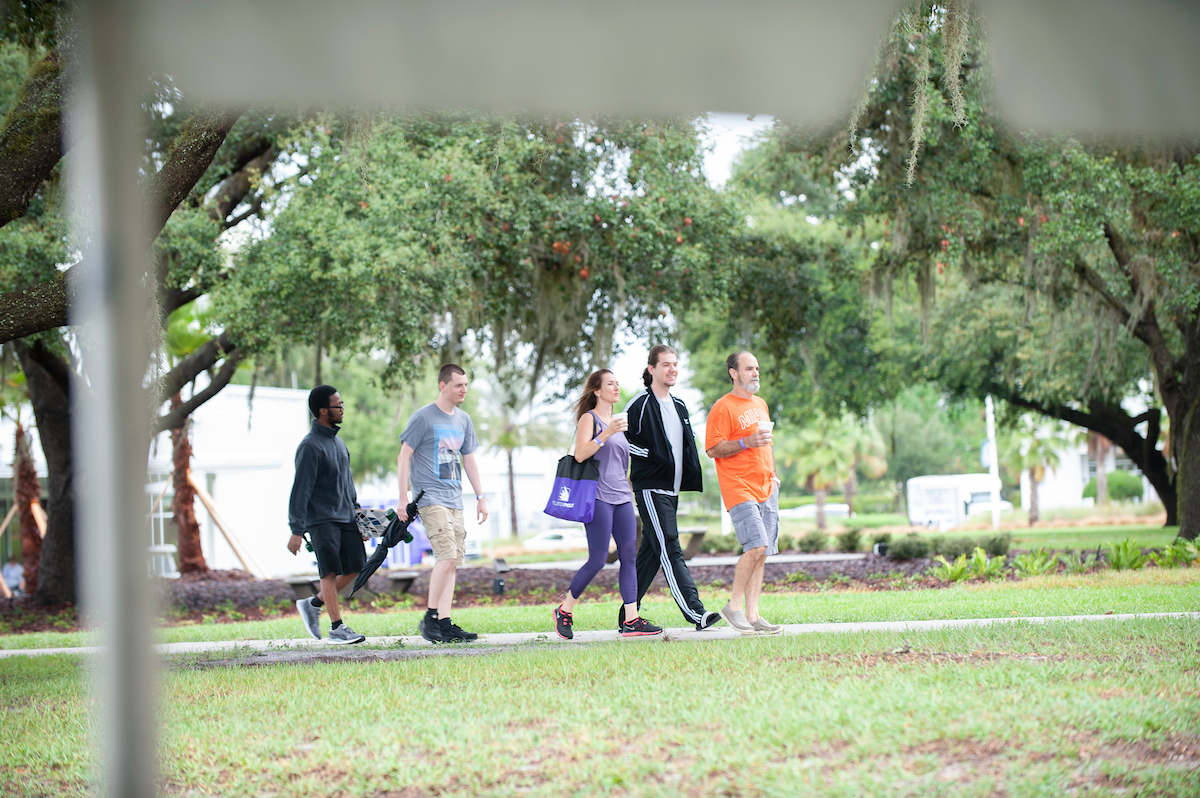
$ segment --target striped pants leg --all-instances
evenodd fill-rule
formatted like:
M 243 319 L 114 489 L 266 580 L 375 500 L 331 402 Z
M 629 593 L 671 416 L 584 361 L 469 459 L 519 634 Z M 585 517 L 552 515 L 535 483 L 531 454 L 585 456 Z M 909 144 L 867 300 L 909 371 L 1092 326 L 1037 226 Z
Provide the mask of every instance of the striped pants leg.
M 686 564 L 679 541 L 677 522 L 678 497 L 646 490 L 635 492 L 635 499 L 643 524 L 642 539 L 636 562 L 639 606 L 643 597 L 657 572 L 662 569 L 672 596 L 686 620 L 693 624 L 702 622 L 705 609 Z

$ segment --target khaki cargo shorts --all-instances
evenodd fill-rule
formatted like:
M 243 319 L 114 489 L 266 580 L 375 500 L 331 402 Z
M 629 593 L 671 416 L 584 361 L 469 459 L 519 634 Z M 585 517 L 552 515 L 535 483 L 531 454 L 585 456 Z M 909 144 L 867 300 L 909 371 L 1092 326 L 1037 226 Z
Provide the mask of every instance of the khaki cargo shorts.
M 429 539 L 436 562 L 454 559 L 459 566 L 464 565 L 466 549 L 465 545 L 466 535 L 463 510 L 436 505 L 431 505 L 418 508 L 418 515 Z

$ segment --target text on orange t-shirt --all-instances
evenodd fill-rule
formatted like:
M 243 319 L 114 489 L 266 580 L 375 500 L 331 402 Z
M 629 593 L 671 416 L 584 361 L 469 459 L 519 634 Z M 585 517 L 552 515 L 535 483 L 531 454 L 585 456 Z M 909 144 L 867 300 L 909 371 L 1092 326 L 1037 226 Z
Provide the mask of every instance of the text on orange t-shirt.
M 745 501 L 765 502 L 772 494 L 772 455 L 769 447 L 746 448 L 729 457 L 715 458 L 716 467 L 721 494 L 726 510 Z M 712 407 L 707 418 L 705 441 L 706 451 L 721 442 L 747 437 L 757 431 L 759 421 L 770 421 L 767 403 L 755 396 L 744 399 L 729 393 L 719 399 Z

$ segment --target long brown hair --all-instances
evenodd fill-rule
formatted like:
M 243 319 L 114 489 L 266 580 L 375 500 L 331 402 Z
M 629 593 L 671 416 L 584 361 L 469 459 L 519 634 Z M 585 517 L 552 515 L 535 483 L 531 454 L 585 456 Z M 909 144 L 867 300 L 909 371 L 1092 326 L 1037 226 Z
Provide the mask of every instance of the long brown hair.
M 675 349 L 662 343 L 651 348 L 648 355 L 648 366 L 643 373 L 643 382 L 648 389 L 652 383 L 652 376 L 648 367 L 657 365 L 661 355 L 667 353 L 677 354 Z
M 597 405 L 597 398 L 596 393 L 602 386 L 604 376 L 613 373 L 608 369 L 600 369 L 590 374 L 584 385 L 582 394 L 575 405 L 575 414 L 577 422 L 586 413 L 594 409 Z

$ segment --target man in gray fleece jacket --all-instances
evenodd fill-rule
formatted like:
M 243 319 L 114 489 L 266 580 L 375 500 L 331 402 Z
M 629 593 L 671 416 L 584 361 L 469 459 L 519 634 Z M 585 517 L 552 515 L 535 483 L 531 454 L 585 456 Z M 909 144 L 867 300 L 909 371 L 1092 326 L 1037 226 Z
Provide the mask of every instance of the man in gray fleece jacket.
M 344 405 L 335 388 L 322 384 L 310 392 L 309 407 L 314 417 L 310 431 L 298 446 L 295 458 L 295 476 L 289 504 L 288 519 L 292 533 L 287 548 L 295 556 L 303 542 L 303 533 L 308 532 L 317 562 L 321 588 L 320 595 L 297 601 L 297 608 L 307 630 L 315 638 L 322 639 L 319 618 L 321 606 L 327 606 L 331 620 L 330 643 L 360 643 L 366 638 L 352 631 L 341 619 L 337 592 L 355 578 L 365 563 L 365 546 L 354 519 L 357 497 L 351 473 L 349 451 L 337 434 L 344 416 Z

